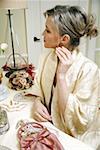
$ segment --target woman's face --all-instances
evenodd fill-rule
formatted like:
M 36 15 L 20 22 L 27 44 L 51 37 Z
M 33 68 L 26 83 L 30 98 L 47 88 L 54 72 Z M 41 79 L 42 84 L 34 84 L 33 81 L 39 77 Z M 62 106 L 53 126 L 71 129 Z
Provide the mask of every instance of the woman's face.
M 59 46 L 61 38 L 58 31 L 56 24 L 54 22 L 52 17 L 50 16 L 51 17 L 47 17 L 45 27 L 45 29 L 43 33 L 44 39 L 44 47 L 47 48 L 55 48 Z

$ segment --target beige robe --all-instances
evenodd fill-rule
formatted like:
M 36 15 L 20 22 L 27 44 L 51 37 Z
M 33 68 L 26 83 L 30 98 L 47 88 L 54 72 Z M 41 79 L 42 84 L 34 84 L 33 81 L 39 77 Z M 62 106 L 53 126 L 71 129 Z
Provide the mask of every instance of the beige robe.
M 53 94 L 51 106 L 51 114 L 53 122 L 55 126 L 63 131 L 68 134 L 78 138 L 88 143 L 86 139 L 88 131 L 90 134 L 90 130 L 95 131 L 95 125 L 92 126 L 93 122 L 94 121 L 97 114 L 98 108 L 100 87 L 100 80 L 99 69 L 95 63 L 83 56 L 81 52 L 77 53 L 75 50 L 72 55 L 74 59 L 74 62 L 66 74 L 66 81 L 69 86 L 70 92 L 69 97 L 70 98 L 66 99 L 67 103 L 66 109 L 62 117 L 60 117 L 59 110 L 59 108 L 57 98 L 57 93 L 56 86 L 54 89 L 53 86 L 53 82 L 55 74 L 57 67 L 57 57 L 54 50 L 50 50 L 49 52 L 48 50 L 41 56 L 41 60 L 39 66 L 38 75 L 36 76 L 35 83 L 32 90 L 32 93 L 38 97 L 39 97 L 42 102 L 46 104 L 47 108 L 49 107 L 50 97 L 51 97 L 51 93 L 52 87 L 53 89 Z M 98 126 L 98 131 L 100 131 L 100 122 Z M 96 146 L 98 142 L 94 142 Z M 89 140 L 91 137 L 90 135 Z

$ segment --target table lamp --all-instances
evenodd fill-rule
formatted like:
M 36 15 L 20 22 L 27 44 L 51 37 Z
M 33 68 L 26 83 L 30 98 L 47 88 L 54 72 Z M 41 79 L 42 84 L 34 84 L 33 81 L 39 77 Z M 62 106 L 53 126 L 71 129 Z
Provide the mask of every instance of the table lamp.
M 12 51 L 13 61 L 13 65 L 12 69 L 15 70 L 17 70 L 18 69 L 16 65 L 15 55 L 14 44 L 13 36 L 12 27 L 12 23 L 11 19 L 12 13 L 11 15 L 11 10 L 16 9 L 23 9 L 27 8 L 27 4 L 26 0 L 0 0 L 0 9 L 7 9 L 8 10 L 8 14 L 6 15 L 8 15 L 9 25 L 10 31 L 11 41 Z

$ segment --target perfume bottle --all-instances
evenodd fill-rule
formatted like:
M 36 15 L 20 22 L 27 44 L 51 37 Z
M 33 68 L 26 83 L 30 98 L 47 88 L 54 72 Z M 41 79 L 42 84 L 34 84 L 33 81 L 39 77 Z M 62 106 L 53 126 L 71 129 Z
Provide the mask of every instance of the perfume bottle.
M 1 106 L 0 109 L 0 135 L 1 135 L 5 133 L 9 130 L 9 124 L 8 120 L 7 113 Z

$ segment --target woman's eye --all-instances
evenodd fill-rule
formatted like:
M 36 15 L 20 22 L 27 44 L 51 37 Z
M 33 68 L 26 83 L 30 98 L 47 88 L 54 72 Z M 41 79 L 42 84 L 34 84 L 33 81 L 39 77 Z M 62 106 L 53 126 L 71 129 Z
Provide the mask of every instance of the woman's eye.
M 44 30 L 48 33 L 49 33 L 51 32 L 47 29 Z

